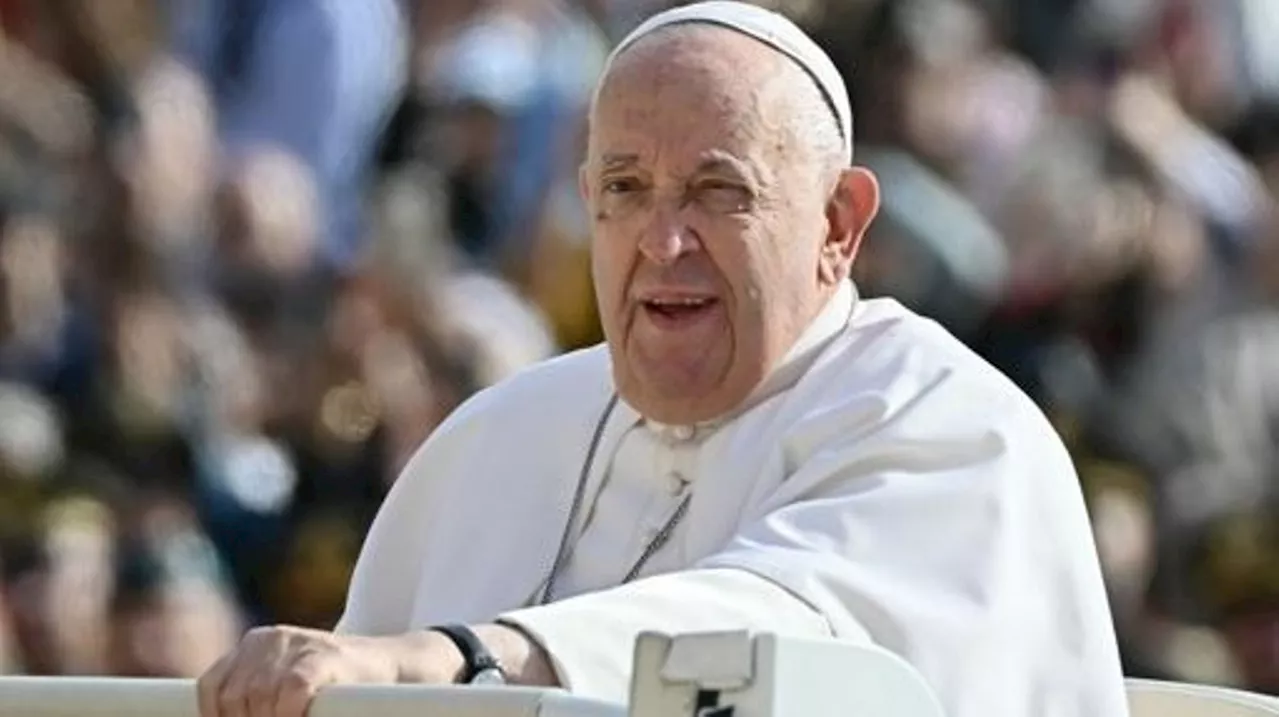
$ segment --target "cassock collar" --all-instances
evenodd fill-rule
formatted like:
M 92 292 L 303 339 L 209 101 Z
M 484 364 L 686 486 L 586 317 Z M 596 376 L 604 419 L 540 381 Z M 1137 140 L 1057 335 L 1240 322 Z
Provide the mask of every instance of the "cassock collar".
M 704 435 L 762 402 L 794 386 L 811 365 L 823 348 L 850 324 L 859 299 L 857 289 L 851 279 L 844 282 L 802 334 L 790 350 L 768 376 L 743 403 L 726 415 L 694 425 L 669 425 L 647 420 L 623 400 L 619 402 L 620 413 L 624 413 L 630 426 L 640 423 L 669 439 L 678 442 L 687 441 L 700 434 Z

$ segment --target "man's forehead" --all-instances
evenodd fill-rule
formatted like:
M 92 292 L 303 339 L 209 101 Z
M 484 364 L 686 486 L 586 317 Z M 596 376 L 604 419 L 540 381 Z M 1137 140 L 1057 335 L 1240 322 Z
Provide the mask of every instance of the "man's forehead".
M 617 54 L 598 82 L 598 94 L 602 95 L 643 78 L 665 82 L 696 74 L 705 78 L 718 76 L 723 81 L 734 80 L 738 81 L 761 80 L 776 73 L 784 58 L 761 42 L 726 28 L 702 24 L 687 24 L 665 27 L 636 41 Z
M 664 31 L 652 38 L 644 38 L 617 61 L 603 82 L 593 102 L 591 128 L 592 136 L 640 133 L 644 135 L 686 134 L 712 128 L 729 141 L 744 132 L 754 135 L 760 124 L 768 124 L 766 116 L 788 112 L 787 92 L 788 80 L 804 81 L 802 76 L 786 77 L 786 60 L 751 38 L 713 26 L 686 26 Z
M 712 172 L 726 174 L 754 174 L 751 163 L 733 152 L 723 148 L 714 147 L 689 153 L 689 158 L 694 169 L 700 172 Z M 617 151 L 605 151 L 600 154 L 599 163 L 601 171 L 622 170 L 644 165 L 646 157 L 639 152 Z
M 762 102 L 757 98 L 745 98 L 731 91 L 705 90 L 695 85 L 675 93 L 668 91 L 646 92 L 643 87 L 602 97 L 590 124 L 589 157 L 602 170 L 639 166 L 650 167 L 660 164 L 681 172 L 741 169 L 746 165 L 763 158 L 770 148 L 781 146 L 784 122 L 769 117 L 786 110 L 785 102 Z
M 600 158 L 600 164 L 603 169 L 621 169 L 631 167 L 640 163 L 641 159 L 641 154 L 634 152 L 604 152 Z

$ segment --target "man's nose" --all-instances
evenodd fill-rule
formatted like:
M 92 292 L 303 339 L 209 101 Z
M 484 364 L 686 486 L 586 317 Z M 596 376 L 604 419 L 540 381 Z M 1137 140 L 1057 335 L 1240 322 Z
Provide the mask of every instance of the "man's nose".
M 698 237 L 691 227 L 683 211 L 678 207 L 668 206 L 657 209 L 642 237 L 639 246 L 641 253 L 650 261 L 656 264 L 665 265 L 673 263 L 684 255 L 698 250 L 701 245 Z

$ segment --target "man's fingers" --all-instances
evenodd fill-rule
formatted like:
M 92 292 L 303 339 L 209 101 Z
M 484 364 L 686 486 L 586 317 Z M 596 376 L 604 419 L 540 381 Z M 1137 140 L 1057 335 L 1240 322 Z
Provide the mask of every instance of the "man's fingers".
M 346 644 L 329 634 L 290 628 L 263 628 L 250 631 L 233 652 L 220 660 L 198 680 L 197 688 L 201 717 L 304 717 L 313 699 L 319 690 L 338 681 L 363 682 L 394 682 L 396 676 L 386 656 L 362 642 Z
M 252 672 L 247 672 L 244 664 L 246 656 L 240 653 L 237 659 L 237 663 L 223 681 L 222 685 L 217 694 L 218 717 L 250 717 L 251 713 L 248 702 L 249 696 L 249 680 Z
M 198 706 L 200 717 L 226 717 L 221 713 L 219 700 L 223 684 L 234 663 L 236 652 L 234 651 L 223 656 L 199 677 L 197 681 L 197 692 Z
M 276 675 L 284 652 L 285 642 L 284 636 L 277 630 L 270 628 L 256 628 L 245 635 L 240 644 L 233 652 L 226 672 L 216 693 L 217 717 L 272 717 L 276 691 Z
M 319 655 L 311 654 L 301 657 L 280 676 L 273 717 L 305 717 L 308 707 L 320 689 L 334 682 L 335 677 L 334 666 Z
M 245 697 L 244 702 L 248 711 L 248 717 L 275 717 L 275 709 L 276 699 L 282 674 L 280 664 L 269 664 L 263 666 L 246 679 Z

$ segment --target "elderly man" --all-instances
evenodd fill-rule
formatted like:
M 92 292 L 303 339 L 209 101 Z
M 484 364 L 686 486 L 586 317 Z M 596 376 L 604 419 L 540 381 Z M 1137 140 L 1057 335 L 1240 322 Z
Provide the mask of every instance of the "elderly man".
M 1081 495 L 1067 454 L 1045 419 L 1014 386 L 935 325 L 890 300 L 861 300 L 848 277 L 861 240 L 878 207 L 878 183 L 868 171 L 852 167 L 851 111 L 836 69 L 813 43 L 781 16 L 736 2 L 708 2 L 656 15 L 618 46 L 597 89 L 581 189 L 594 223 L 594 279 L 608 344 L 543 363 L 470 400 L 428 439 L 391 492 L 369 536 L 355 573 L 345 615 L 334 633 L 279 627 L 255 630 L 199 681 L 202 715 L 300 715 L 316 689 L 342 682 L 464 682 L 501 672 L 510 683 L 563 686 L 582 695 L 625 701 L 634 639 L 639 632 L 738 629 L 872 641 L 902 655 L 921 671 L 954 717 L 1108 716 L 1125 714 L 1122 680 L 1110 618 Z

